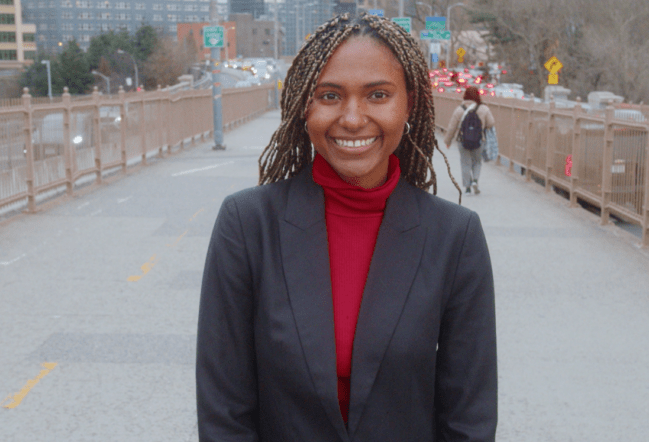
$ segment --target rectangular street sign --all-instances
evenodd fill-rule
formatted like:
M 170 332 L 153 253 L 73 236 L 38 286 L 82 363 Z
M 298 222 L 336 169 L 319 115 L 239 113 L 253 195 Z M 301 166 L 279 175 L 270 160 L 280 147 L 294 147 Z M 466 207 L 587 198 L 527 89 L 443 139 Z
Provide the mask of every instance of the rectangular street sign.
M 384 17 L 384 10 L 380 9 L 372 9 L 367 12 L 371 15 L 375 15 L 380 17 Z
M 432 53 L 437 53 L 437 54 L 441 53 L 441 44 L 437 42 L 432 42 L 430 43 L 429 44 L 429 52 Z
M 206 48 L 224 48 L 224 27 L 220 26 L 207 26 L 203 28 L 203 36 L 204 42 L 203 46 Z
M 451 36 L 451 32 L 449 31 L 420 31 L 420 39 L 423 40 L 450 40 Z
M 399 25 L 406 30 L 406 32 L 410 33 L 411 31 L 411 18 L 409 17 L 396 17 L 391 19 L 393 20 L 392 21 Z
M 444 17 L 433 17 L 427 16 L 426 18 L 425 29 L 428 30 L 445 30 L 446 28 L 446 18 Z

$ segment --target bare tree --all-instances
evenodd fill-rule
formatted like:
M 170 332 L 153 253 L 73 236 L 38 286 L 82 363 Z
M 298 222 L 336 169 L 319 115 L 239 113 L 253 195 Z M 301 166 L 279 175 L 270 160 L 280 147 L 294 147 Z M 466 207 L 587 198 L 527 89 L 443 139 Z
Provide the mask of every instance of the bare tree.
M 144 69 L 147 80 L 146 88 L 155 88 L 158 84 L 164 86 L 168 86 L 176 84 L 179 76 L 190 72 L 191 65 L 197 60 L 197 51 L 194 45 L 184 41 L 179 43 L 174 41 L 169 38 L 161 38 L 156 46 L 156 48 L 146 61 Z

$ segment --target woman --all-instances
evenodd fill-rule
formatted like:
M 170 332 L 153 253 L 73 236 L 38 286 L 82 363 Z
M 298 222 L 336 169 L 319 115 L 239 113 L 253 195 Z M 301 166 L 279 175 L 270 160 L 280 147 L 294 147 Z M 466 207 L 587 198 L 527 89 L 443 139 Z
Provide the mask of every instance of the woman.
M 449 149 L 452 142 L 456 137 L 460 129 L 462 121 L 465 115 L 477 106 L 476 112 L 481 122 L 483 131 L 494 126 L 495 122 L 494 118 L 487 105 L 482 103 L 479 91 L 476 87 L 471 86 L 466 89 L 463 99 L 463 103 L 457 107 L 451 117 L 445 136 L 445 144 Z M 480 173 L 482 160 L 482 147 L 474 150 L 469 150 L 464 148 L 461 143 L 458 143 L 458 148 L 460 152 L 463 186 L 466 188 L 465 193 L 471 193 L 471 185 L 476 195 L 480 193 L 478 185 L 478 181 Z
M 321 25 L 300 51 L 289 70 L 281 103 L 283 120 L 260 158 L 260 186 L 226 197 L 218 215 L 207 256 L 200 303 L 196 375 L 200 441 L 328 442 L 337 441 L 494 441 L 496 425 L 496 354 L 493 280 L 488 249 L 477 214 L 426 192 L 437 184 L 431 158 L 435 146 L 432 94 L 425 59 L 410 35 L 391 21 L 366 14 L 352 21 L 345 14 Z

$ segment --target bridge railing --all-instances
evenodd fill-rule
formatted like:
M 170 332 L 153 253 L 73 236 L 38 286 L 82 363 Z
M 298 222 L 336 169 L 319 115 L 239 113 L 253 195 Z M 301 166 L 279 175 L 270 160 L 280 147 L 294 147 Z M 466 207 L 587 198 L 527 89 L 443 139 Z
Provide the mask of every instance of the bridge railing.
M 524 168 L 527 181 L 534 178 L 542 182 L 548 192 L 554 187 L 568 194 L 571 207 L 576 206 L 578 198 L 601 209 L 601 224 L 609 224 L 611 213 L 625 221 L 642 225 L 642 245 L 649 248 L 649 123 L 614 118 L 614 108 L 609 106 L 602 115 L 585 113 L 578 103 L 573 109 L 557 109 L 554 102 L 546 103 L 494 97 L 483 98 L 495 117 L 499 148 L 498 165 L 501 158 L 507 158 L 511 172 L 516 164 Z M 454 109 L 462 102 L 459 94 L 434 92 L 436 126 L 446 129 Z
M 146 164 L 148 156 L 157 155 L 162 157 L 199 139 L 203 141 L 213 135 L 212 89 L 191 89 L 172 92 L 160 90 L 125 93 L 121 88 L 117 95 L 101 95 L 95 90 L 92 95 L 77 99 L 71 97 L 66 89 L 60 100 L 39 100 L 37 105 L 26 89 L 21 101 L 0 109 L 0 211 L 20 209 L 26 205 L 29 212 L 35 211 L 37 202 L 63 193 L 72 194 L 76 186 L 93 181 L 100 184 L 106 175 L 127 171 L 128 166 Z M 275 88 L 271 84 L 225 91 L 222 98 L 224 130 L 227 130 L 273 107 Z

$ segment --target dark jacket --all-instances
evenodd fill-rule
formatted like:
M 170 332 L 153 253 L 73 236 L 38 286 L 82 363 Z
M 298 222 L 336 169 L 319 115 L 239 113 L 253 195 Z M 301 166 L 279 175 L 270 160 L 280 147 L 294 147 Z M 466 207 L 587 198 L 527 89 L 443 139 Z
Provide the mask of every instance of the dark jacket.
M 266 442 L 359 442 L 494 441 L 497 418 L 497 388 L 494 286 L 488 250 L 478 214 L 413 187 L 401 178 L 387 202 L 360 308 L 353 349 L 349 419 L 347 429 L 339 410 L 330 272 L 323 189 L 312 180 L 311 165 L 294 178 L 237 192 L 224 200 L 212 234 L 204 272 L 200 306 L 196 371 L 199 431 L 201 442 L 261 441 Z

